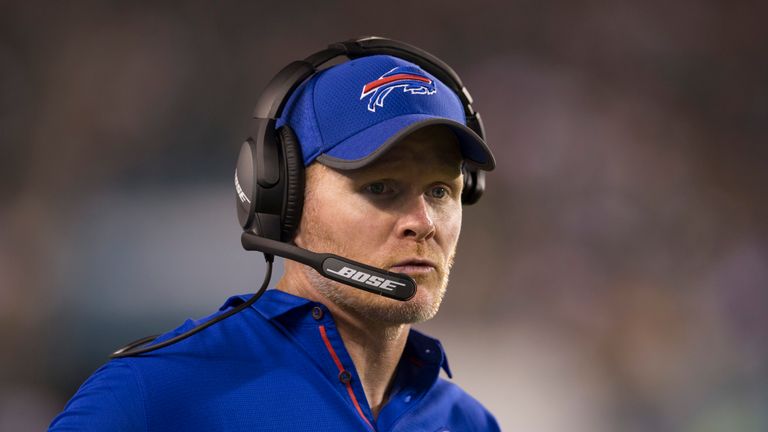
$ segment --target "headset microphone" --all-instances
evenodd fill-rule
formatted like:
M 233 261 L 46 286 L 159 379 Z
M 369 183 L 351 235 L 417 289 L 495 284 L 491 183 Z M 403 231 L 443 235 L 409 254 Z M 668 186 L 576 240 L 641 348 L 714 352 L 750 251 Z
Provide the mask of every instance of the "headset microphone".
M 312 267 L 322 275 L 330 279 L 370 292 L 401 301 L 406 301 L 413 297 L 416 291 L 416 283 L 412 278 L 404 274 L 391 272 L 348 259 L 340 256 L 328 253 L 316 253 L 290 244 L 269 239 L 245 231 L 240 238 L 245 250 L 255 250 L 293 260 Z

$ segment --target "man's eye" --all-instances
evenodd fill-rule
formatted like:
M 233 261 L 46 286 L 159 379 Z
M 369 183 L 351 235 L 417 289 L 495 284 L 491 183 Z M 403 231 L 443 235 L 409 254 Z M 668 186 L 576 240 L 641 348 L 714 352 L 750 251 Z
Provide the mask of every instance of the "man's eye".
M 388 192 L 389 190 L 388 186 L 385 183 L 381 182 L 376 182 L 370 184 L 365 187 L 365 190 L 371 193 L 376 195 L 380 195 Z
M 430 195 L 434 198 L 436 198 L 441 199 L 447 197 L 449 193 L 448 189 L 442 186 L 436 186 L 430 190 Z

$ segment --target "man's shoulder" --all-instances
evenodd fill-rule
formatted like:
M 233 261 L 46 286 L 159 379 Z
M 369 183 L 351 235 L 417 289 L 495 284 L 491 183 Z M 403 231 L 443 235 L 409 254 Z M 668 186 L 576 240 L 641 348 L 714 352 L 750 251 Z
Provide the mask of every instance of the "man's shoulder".
M 270 347 L 281 341 L 281 333 L 275 329 L 254 309 L 248 308 L 180 342 L 145 354 L 111 360 L 94 372 L 81 386 L 67 404 L 64 410 L 51 424 L 51 430 L 145 430 L 157 408 L 178 405 L 178 401 L 194 399 L 203 402 L 210 395 L 215 395 L 232 383 L 272 367 L 276 358 Z M 227 309 L 223 306 L 220 311 L 199 320 L 188 320 L 176 328 L 158 337 L 156 341 L 167 340 L 213 318 Z
M 115 364 L 115 370 L 128 368 L 140 380 L 147 381 L 147 385 L 153 387 L 169 385 L 173 387 L 175 381 L 185 381 L 190 375 L 224 379 L 236 373 L 237 368 L 247 364 L 255 371 L 261 366 L 266 367 L 265 360 L 279 356 L 274 347 L 278 344 L 286 349 L 285 335 L 253 308 L 247 308 L 195 334 L 171 345 L 148 353 L 123 358 L 109 362 L 101 373 L 111 373 L 112 369 L 110 365 Z M 215 313 L 197 320 L 188 320 L 176 328 L 158 337 L 153 343 L 159 343 L 182 334 L 215 318 L 231 308 L 228 303 Z
M 231 296 L 216 312 L 198 319 L 187 319 L 183 324 L 157 337 L 148 346 L 169 340 L 213 321 L 219 321 L 190 336 L 170 345 L 148 353 L 124 358 L 129 361 L 134 361 L 137 367 L 144 368 L 152 366 L 154 362 L 173 361 L 177 367 L 185 361 L 202 362 L 212 359 L 218 362 L 231 359 L 236 361 L 274 351 L 274 339 L 283 339 L 287 336 L 276 327 L 278 321 L 273 319 L 274 315 L 290 309 L 291 305 L 281 305 L 281 293 L 269 289 L 257 303 L 232 314 L 233 310 L 242 306 L 252 296 L 248 295 Z M 231 314 L 222 319 L 221 315 Z

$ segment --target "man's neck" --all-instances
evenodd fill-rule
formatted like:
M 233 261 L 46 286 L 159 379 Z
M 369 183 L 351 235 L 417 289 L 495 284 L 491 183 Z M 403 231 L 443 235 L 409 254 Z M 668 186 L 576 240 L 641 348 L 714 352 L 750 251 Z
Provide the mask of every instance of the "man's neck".
M 374 417 L 377 418 L 379 413 L 389 398 L 389 391 L 395 375 L 397 365 L 402 355 L 410 328 L 410 324 L 388 324 L 375 321 L 340 306 L 328 299 L 312 287 L 304 277 L 291 277 L 296 274 L 287 272 L 277 284 L 276 288 L 291 294 L 324 304 L 330 311 L 347 350 L 353 362 Z

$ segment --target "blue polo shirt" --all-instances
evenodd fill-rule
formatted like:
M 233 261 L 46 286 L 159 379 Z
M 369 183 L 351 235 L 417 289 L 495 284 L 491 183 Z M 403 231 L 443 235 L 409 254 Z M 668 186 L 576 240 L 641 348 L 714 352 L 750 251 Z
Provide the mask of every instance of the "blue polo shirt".
M 174 345 L 143 355 L 112 360 L 98 370 L 84 383 L 51 425 L 53 431 L 427 431 L 499 431 L 496 420 L 481 404 L 455 385 L 438 376 L 441 368 L 452 376 L 440 342 L 414 330 L 410 331 L 404 352 L 398 365 L 389 400 L 374 420 L 359 378 L 328 309 L 323 305 L 276 290 L 269 290 L 252 306 Z M 216 315 L 195 322 L 190 320 L 160 340 L 175 336 Z M 217 314 L 244 302 L 249 296 L 231 297 Z

